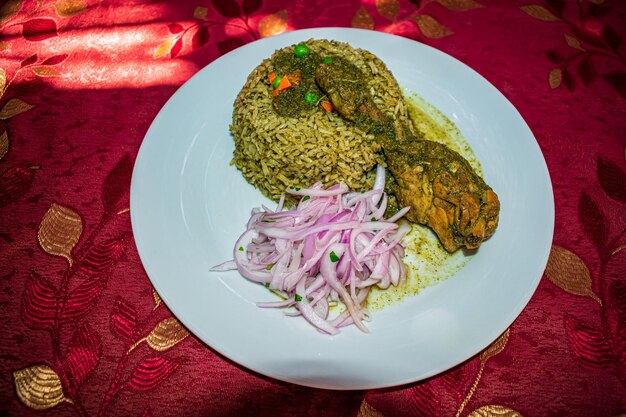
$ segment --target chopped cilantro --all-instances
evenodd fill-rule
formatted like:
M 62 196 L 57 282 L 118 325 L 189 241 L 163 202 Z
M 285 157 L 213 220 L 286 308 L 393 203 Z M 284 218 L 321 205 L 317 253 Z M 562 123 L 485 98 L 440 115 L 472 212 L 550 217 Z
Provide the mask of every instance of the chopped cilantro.
M 244 247 L 242 246 L 240 246 L 238 250 L 240 251 L 244 251 Z
M 295 301 L 298 302 L 302 301 L 302 296 L 301 296 L 297 294 L 295 296 Z
M 335 253 L 334 251 L 331 251 L 329 255 L 332 262 L 338 262 L 340 259 Z
M 302 199 L 302 201 L 306 201 L 310 199 L 310 196 L 304 196 Z

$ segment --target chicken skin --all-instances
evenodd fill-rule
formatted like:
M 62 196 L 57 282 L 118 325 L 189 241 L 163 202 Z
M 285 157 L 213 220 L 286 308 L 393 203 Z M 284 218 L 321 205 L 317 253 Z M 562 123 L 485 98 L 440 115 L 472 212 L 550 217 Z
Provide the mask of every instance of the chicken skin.
M 358 127 L 374 135 L 381 144 L 389 172 L 392 177 L 388 189 L 395 196 L 400 207 L 411 206 L 406 218 L 410 221 L 429 226 L 437 235 L 444 248 L 451 253 L 460 248 L 475 249 L 495 232 L 498 222 L 500 206 L 497 195 L 472 168 L 463 157 L 443 144 L 419 138 L 414 132 L 412 127 L 394 120 L 377 107 L 367 89 L 365 76 L 356 66 L 339 57 L 317 67 L 315 79 L 319 87 L 327 96 L 340 116 L 355 123 Z

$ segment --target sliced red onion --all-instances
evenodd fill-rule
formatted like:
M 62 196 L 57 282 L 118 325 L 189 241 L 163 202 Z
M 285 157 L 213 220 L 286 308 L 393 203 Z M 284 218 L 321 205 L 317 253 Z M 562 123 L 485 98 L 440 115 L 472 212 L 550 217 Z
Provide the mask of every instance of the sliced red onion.
M 285 200 L 285 195 L 283 194 L 282 193 L 279 199 L 279 202 L 275 211 L 276 212 L 281 212 L 283 209 L 284 204 Z
M 320 331 L 333 335 L 338 333 L 338 329 L 329 322 L 319 316 L 307 301 L 302 301 L 295 304 L 304 318 Z
M 384 190 L 385 185 L 386 181 L 386 172 L 385 168 L 380 165 L 377 165 L 377 167 L 374 185 L 372 190 L 380 190 L 380 191 Z M 373 198 L 372 197 L 373 204 L 377 204 L 380 197 L 377 198 L 379 199 Z
M 317 315 L 321 318 L 326 320 L 328 316 L 330 308 L 327 296 L 324 292 L 319 292 L 319 299 L 314 305 L 312 301 L 313 309 Z M 312 300 L 316 302 L 316 299 Z
M 261 302 L 257 302 L 256 305 L 261 308 L 281 308 L 288 307 L 292 306 L 295 302 L 293 298 L 292 298 L 285 300 L 281 301 Z
M 394 215 L 392 216 L 388 219 L 387 220 L 391 222 L 395 222 L 397 221 L 405 215 L 410 209 L 411 208 L 407 206 L 400 210 Z
M 327 190 L 321 189 L 306 188 L 297 190 L 291 188 L 286 190 L 289 194 L 305 196 L 314 197 L 321 197 L 334 196 L 343 194 L 348 191 L 348 186 L 344 184 L 340 184 L 337 186 L 329 187 Z
M 354 323 L 361 331 L 368 332 L 363 321 L 369 321 L 370 316 L 364 305 L 369 290 L 374 284 L 382 288 L 399 284 L 407 272 L 401 260 L 405 252 L 400 240 L 411 230 L 406 221 L 399 226 L 395 222 L 405 214 L 408 208 L 403 209 L 389 219 L 382 218 L 389 202 L 384 192 L 385 170 L 378 166 L 374 188 L 366 193 L 350 192 L 345 184 L 338 184 L 325 189 L 320 182 L 303 189 L 287 189 L 288 194 L 303 196 L 296 207 L 284 210 L 285 197 L 282 195 L 275 212 L 266 208 L 253 210 L 245 231 L 238 240 L 233 251 L 233 260 L 214 266 L 211 271 L 222 271 L 236 268 L 245 278 L 264 284 L 283 297 L 283 301 L 257 303 L 259 307 L 290 308 L 295 307 L 295 311 L 287 312 L 288 316 L 301 316 L 323 333 L 336 334 L 339 328 Z M 340 300 L 347 310 L 330 320 L 330 304 Z
M 234 260 L 231 260 L 227 261 L 212 267 L 210 270 L 211 271 L 215 272 L 232 270 L 237 269 L 237 266 Z

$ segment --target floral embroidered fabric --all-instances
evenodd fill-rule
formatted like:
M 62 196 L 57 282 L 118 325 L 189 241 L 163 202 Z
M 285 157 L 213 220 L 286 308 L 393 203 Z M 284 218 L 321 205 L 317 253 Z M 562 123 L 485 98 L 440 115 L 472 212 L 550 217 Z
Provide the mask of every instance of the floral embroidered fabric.
M 6 0 L 0 6 L 0 278 L 1 284 L 0 415 L 83 416 L 276 416 L 307 415 L 377 417 L 408 416 L 623 416 L 626 411 L 626 51 L 626 2 L 605 0 L 370 0 L 331 1 L 237 0 L 123 1 L 103 0 Z M 387 32 L 426 43 L 463 61 L 492 82 L 518 109 L 535 134 L 550 169 L 556 204 L 556 225 L 551 255 L 539 288 L 522 314 L 502 336 L 476 357 L 428 381 L 386 390 L 333 392 L 295 386 L 256 375 L 220 356 L 194 337 L 173 317 L 152 287 L 134 248 L 129 217 L 129 187 L 134 160 L 146 130 L 165 101 L 194 73 L 228 51 L 260 38 L 298 29 L 325 26 L 355 27 Z

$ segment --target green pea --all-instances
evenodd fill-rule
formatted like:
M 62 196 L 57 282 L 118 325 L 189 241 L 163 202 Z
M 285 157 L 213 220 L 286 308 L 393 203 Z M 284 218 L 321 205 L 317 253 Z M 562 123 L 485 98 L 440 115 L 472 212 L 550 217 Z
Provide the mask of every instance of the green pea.
M 306 57 L 310 54 L 310 50 L 306 45 L 302 44 L 297 44 L 294 50 L 294 55 L 298 58 Z
M 327 64 L 332 62 L 333 61 L 332 58 L 328 57 L 327 57 L 322 60 L 323 65 L 324 64 Z
M 273 86 L 275 89 L 278 88 L 282 79 L 282 76 L 278 76 L 274 79 Z
M 305 95 L 305 101 L 310 104 L 316 104 L 319 98 L 317 94 L 313 92 L 307 92 Z

